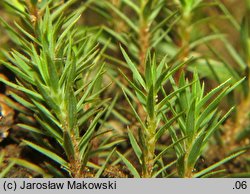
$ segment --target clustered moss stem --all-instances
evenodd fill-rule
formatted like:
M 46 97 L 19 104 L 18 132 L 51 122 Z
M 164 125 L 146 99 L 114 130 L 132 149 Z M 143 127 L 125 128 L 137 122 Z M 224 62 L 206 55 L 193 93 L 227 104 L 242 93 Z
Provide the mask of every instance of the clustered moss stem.
M 145 168 L 142 177 L 147 178 L 148 178 L 152 177 L 153 168 L 154 164 L 155 152 L 156 142 L 155 137 L 156 127 L 156 123 L 155 119 L 151 119 L 147 128 L 147 130 L 145 134 L 146 137 L 145 138 L 146 142 L 145 140 L 146 146 L 144 156 Z
M 182 51 L 180 56 L 179 54 L 179 59 L 180 61 L 184 61 L 189 54 L 190 50 L 189 51 L 190 37 L 191 29 L 190 25 L 191 15 L 185 15 L 184 13 L 183 18 L 183 19 L 180 24 L 179 27 L 180 40 L 178 46 L 181 48 L 183 48 L 183 53 Z M 178 83 L 181 75 L 181 72 L 187 67 L 183 66 L 177 72 L 174 78 L 175 78 L 175 82 Z
M 139 70 L 142 74 L 145 70 L 145 63 L 146 59 L 147 51 L 149 47 L 149 41 L 150 35 L 149 30 L 149 26 L 144 20 L 141 22 L 141 26 L 139 35 L 140 49 L 139 58 L 140 62 L 139 66 Z
M 79 147 L 79 143 L 77 139 L 74 135 L 71 135 L 71 137 L 74 149 L 74 158 L 70 160 L 70 166 L 72 174 L 73 177 L 76 178 L 83 178 L 84 176 L 84 172 L 82 168 L 82 164 L 80 156 Z
M 193 174 L 193 171 L 194 167 L 192 166 L 188 166 L 187 162 L 188 160 L 189 153 L 187 153 L 185 158 L 184 165 L 184 173 L 183 178 L 192 178 Z
M 146 18 L 145 17 L 143 12 L 144 12 L 145 7 L 147 3 L 147 0 L 143 1 L 141 1 L 141 8 L 140 19 L 139 24 L 140 22 L 139 35 L 139 71 L 142 73 L 144 73 L 145 69 L 145 65 L 147 52 L 150 46 L 150 25 Z

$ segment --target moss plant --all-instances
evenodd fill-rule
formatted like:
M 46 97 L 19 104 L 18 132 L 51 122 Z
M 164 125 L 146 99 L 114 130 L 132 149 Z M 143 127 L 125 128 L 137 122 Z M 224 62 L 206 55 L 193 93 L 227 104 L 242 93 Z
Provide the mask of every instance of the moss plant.
M 199 81 L 197 74 L 195 74 L 193 82 L 191 86 L 178 94 L 177 101 L 174 106 L 170 105 L 174 115 L 184 112 L 184 113 L 178 120 L 179 128 L 181 132 L 181 136 L 188 137 L 176 147 L 177 151 L 178 159 L 177 163 L 178 165 L 178 171 L 180 176 L 185 177 L 201 176 L 208 172 L 206 169 L 193 175 L 193 173 L 195 170 L 195 165 L 197 161 L 207 144 L 210 138 L 220 125 L 228 116 L 233 109 L 230 109 L 222 118 L 220 113 L 217 110 L 218 104 L 223 98 L 226 95 L 242 82 L 242 80 L 232 86 L 228 86 L 228 81 L 225 82 L 205 95 L 204 94 L 204 86 Z M 189 83 L 182 74 L 178 84 L 182 87 Z M 235 156 L 245 152 L 243 151 L 224 159 L 220 163 L 220 164 Z M 172 138 L 178 137 L 175 130 L 171 129 Z M 211 97 L 217 94 L 217 95 L 212 101 Z M 209 166 L 207 169 L 212 170 Z
M 123 74 L 135 92 L 135 95 L 132 95 L 133 99 L 137 98 L 140 103 L 143 107 L 146 117 L 142 118 L 136 111 L 128 97 L 124 88 L 124 93 L 133 111 L 141 126 L 139 130 L 139 147 L 136 139 L 131 131 L 128 132 L 130 141 L 133 148 L 140 162 L 142 170 L 141 175 L 142 177 L 149 178 L 155 176 L 155 173 L 160 173 L 158 170 L 155 172 L 154 167 L 156 162 L 156 158 L 160 158 L 162 153 L 156 156 L 156 146 L 157 142 L 162 135 L 166 131 L 168 126 L 175 121 L 178 116 L 174 117 L 170 122 L 166 122 L 161 128 L 160 123 L 162 119 L 162 115 L 167 113 L 167 106 L 164 105 L 171 100 L 171 94 L 167 96 L 160 101 L 158 98 L 159 92 L 163 89 L 163 85 L 167 82 L 170 76 L 175 73 L 182 64 L 172 68 L 167 67 L 165 59 L 163 59 L 157 68 L 155 56 L 152 59 L 150 56 L 146 62 L 145 74 L 141 75 L 133 63 L 123 49 L 122 50 L 123 54 L 127 62 L 129 67 L 133 73 L 134 80 L 130 81 L 125 74 Z
M 101 91 L 95 92 L 96 82 L 103 73 L 103 65 L 98 66 L 98 50 L 96 46 L 95 37 L 87 38 L 84 31 L 80 31 L 74 28 L 77 21 L 84 7 L 79 8 L 75 13 L 67 16 L 60 16 L 62 6 L 51 12 L 48 7 L 41 8 L 38 17 L 32 20 L 28 14 L 15 8 L 19 12 L 26 26 L 15 25 L 18 31 L 9 26 L 8 24 L 2 21 L 8 32 L 13 34 L 12 39 L 18 41 L 19 46 L 23 50 L 12 50 L 10 53 L 4 52 L 4 54 L 9 61 L 2 61 L 3 65 L 9 68 L 16 73 L 17 83 L 12 83 L 3 79 L 0 80 L 10 86 L 23 92 L 28 99 L 25 99 L 16 93 L 11 94 L 16 99 L 22 104 L 33 111 L 34 115 L 40 126 L 30 126 L 26 124 L 19 124 L 19 126 L 36 133 L 35 138 L 39 141 L 38 144 L 25 140 L 23 142 L 60 164 L 62 168 L 68 171 L 72 177 L 85 177 L 86 170 L 85 168 L 91 153 L 91 141 L 95 134 L 100 117 L 104 114 L 105 110 L 104 106 L 106 101 L 98 102 L 98 96 Z M 62 158 L 63 155 L 48 142 L 44 142 L 37 134 L 42 134 L 54 138 L 61 147 L 66 157 Z M 92 80 L 88 78 L 91 74 L 90 70 L 95 67 L 95 74 Z M 91 123 L 86 125 L 86 121 Z
M 138 178 L 171 177 L 201 177 L 232 176 L 226 168 L 225 164 L 245 153 L 249 146 L 246 142 L 249 138 L 249 110 L 241 107 L 250 107 L 249 92 L 249 6 L 240 24 L 220 0 L 209 1 L 197 0 L 174 0 L 170 1 L 160 0 L 73 0 L 9 1 L 5 0 L 1 9 L 12 15 L 10 20 L 1 18 L 0 23 L 5 33 L 5 42 L 10 44 L 5 44 L 0 55 L 0 70 L 6 68 L 14 74 L 9 80 L 0 75 L 0 80 L 7 88 L 4 95 L 8 95 L 13 100 L 12 107 L 16 109 L 14 126 L 27 134 L 24 139 L 17 136 L 15 142 L 20 146 L 29 146 L 35 151 L 41 153 L 44 158 L 40 163 L 23 158 L 12 158 L 7 170 L 17 164 L 36 172 L 45 177 L 134 177 Z M 216 23 L 219 17 L 223 23 L 226 18 L 241 37 L 240 54 L 233 46 Z M 203 166 L 200 163 L 202 157 L 209 158 L 209 150 L 213 150 L 218 145 L 223 145 L 223 157 L 217 156 Z M 236 139 L 231 142 L 234 146 L 228 146 L 227 132 L 222 129 L 229 129 L 228 134 L 236 134 L 234 129 L 238 130 Z M 214 41 L 224 48 L 223 54 L 213 46 Z M 227 98 L 229 105 L 225 108 L 220 105 Z M 214 10 L 220 10 L 217 19 L 213 16 Z M 239 105 L 235 98 L 239 96 L 243 99 Z M 230 127 L 231 121 L 236 121 L 237 126 Z M 243 168 L 244 176 L 249 174 L 247 168 Z M 212 80 L 218 82 L 214 89 L 208 89 L 215 84 Z M 236 120 L 240 117 L 244 118 L 244 123 Z M 5 176 L 7 171 L 2 171 L 0 176 Z M 9 130 L 11 135 L 16 130 Z M 227 59 L 228 54 L 233 60 Z M 17 102 L 21 106 L 14 106 Z M 0 160 L 4 160 L 2 154 Z

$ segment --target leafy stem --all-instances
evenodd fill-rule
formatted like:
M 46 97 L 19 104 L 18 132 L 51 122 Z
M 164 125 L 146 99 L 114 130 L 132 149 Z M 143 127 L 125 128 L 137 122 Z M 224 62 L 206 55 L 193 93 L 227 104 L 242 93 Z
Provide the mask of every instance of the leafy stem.
M 143 172 L 142 177 L 147 178 L 153 177 L 152 176 L 154 164 L 155 154 L 156 140 L 155 138 L 157 126 L 155 119 L 150 119 L 148 123 L 148 125 L 146 129 L 145 138 L 145 151 L 143 157 L 144 157 L 143 160 L 145 163 L 145 167 Z

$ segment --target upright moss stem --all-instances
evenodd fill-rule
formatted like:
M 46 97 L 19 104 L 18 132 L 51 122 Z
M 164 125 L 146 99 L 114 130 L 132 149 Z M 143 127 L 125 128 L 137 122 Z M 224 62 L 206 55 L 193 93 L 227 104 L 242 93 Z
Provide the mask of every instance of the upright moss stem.
M 150 37 L 149 28 L 149 24 L 145 21 L 144 20 L 142 21 L 141 22 L 139 36 L 139 42 L 140 46 L 139 59 L 140 63 L 139 66 L 139 70 L 142 74 L 145 70 L 145 63 L 146 59 L 147 51 L 149 47 L 149 41 Z
M 148 125 L 147 130 L 146 128 L 145 139 L 146 146 L 145 148 L 144 159 L 145 165 L 144 170 L 142 176 L 142 177 L 147 178 L 153 177 L 152 176 L 153 168 L 154 164 L 155 152 L 156 142 L 155 135 L 157 126 L 156 121 L 155 119 L 150 119 Z
M 192 178 L 194 166 L 189 166 L 188 163 L 188 158 L 190 153 L 190 149 L 192 144 L 192 142 L 187 146 L 187 150 L 184 161 L 184 169 L 183 178 Z
M 72 174 L 73 177 L 76 178 L 83 178 L 84 176 L 83 170 L 82 168 L 82 164 L 80 156 L 79 147 L 79 143 L 76 137 L 72 134 L 71 137 L 74 149 L 74 158 L 70 159 L 70 167 Z
M 184 12 L 182 16 L 183 19 L 181 21 L 178 27 L 179 27 L 178 29 L 180 37 L 180 41 L 178 41 L 178 45 L 183 51 L 179 56 L 179 60 L 181 61 L 185 60 L 186 57 L 188 57 L 190 51 L 189 49 L 190 37 L 192 29 L 191 30 L 190 23 L 192 16 L 190 12 L 186 13 Z M 185 68 L 185 66 L 182 66 L 177 72 L 174 78 L 175 78 L 176 83 L 178 83 L 181 75 L 181 73 Z
M 142 73 L 144 73 L 145 69 L 145 64 L 146 60 L 147 50 L 149 49 L 150 45 L 150 33 L 149 28 L 150 30 L 150 25 L 147 19 L 144 14 L 144 10 L 147 3 L 147 1 L 142 1 L 141 4 L 141 10 L 139 22 L 140 23 L 139 34 L 139 70 Z
M 81 156 L 79 148 L 79 134 L 75 132 L 79 130 L 76 130 L 75 128 L 76 126 L 72 128 L 70 128 L 68 121 L 69 120 L 69 116 L 67 112 L 68 112 L 66 107 L 67 102 L 64 102 L 64 106 L 62 106 L 61 113 L 65 113 L 63 114 L 61 114 L 59 118 L 60 118 L 60 124 L 61 122 L 63 127 L 63 131 L 65 131 L 69 132 L 71 140 L 73 146 L 74 154 L 69 157 L 68 158 L 69 163 L 69 167 L 71 174 L 72 177 L 75 178 L 81 178 L 85 177 L 84 169 L 83 168 Z
M 143 156 L 144 165 L 142 175 L 142 177 L 147 178 L 153 177 L 152 176 L 154 163 L 156 142 L 155 137 L 155 136 L 157 125 L 155 117 L 149 119 L 147 127 L 145 131 L 145 146 Z M 146 15 L 144 14 L 145 8 L 148 2 L 148 0 L 143 0 L 145 1 L 141 1 L 141 6 L 140 4 L 141 9 L 139 21 L 139 58 L 138 56 L 139 62 L 139 69 L 140 73 L 145 74 L 145 66 L 147 56 L 147 52 L 150 46 L 150 24 L 148 20 Z

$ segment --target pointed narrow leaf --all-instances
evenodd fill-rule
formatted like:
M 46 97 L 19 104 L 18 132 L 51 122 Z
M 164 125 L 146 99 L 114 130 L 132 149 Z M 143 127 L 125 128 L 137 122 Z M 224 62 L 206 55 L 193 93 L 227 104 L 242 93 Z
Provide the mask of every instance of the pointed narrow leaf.
M 128 127 L 128 134 L 130 142 L 135 153 L 140 163 L 142 162 L 141 159 L 142 155 L 142 151 L 138 144 L 136 139 L 130 129 Z
M 120 48 L 125 59 L 130 69 L 133 73 L 134 77 L 143 88 L 146 89 L 146 85 L 142 77 L 137 69 L 135 65 L 131 60 L 124 49 L 121 46 Z
M 34 149 L 50 158 L 61 165 L 67 167 L 68 165 L 68 163 L 62 158 L 56 154 L 44 148 L 42 148 L 42 147 L 31 142 L 26 140 L 23 140 L 23 142 Z
M 187 113 L 186 120 L 186 134 L 188 137 L 188 139 L 192 139 L 195 132 L 195 123 L 196 117 L 195 119 L 196 109 L 196 96 L 192 101 L 188 111 Z
M 108 162 L 113 154 L 116 150 L 116 148 L 114 148 L 109 154 L 107 157 L 105 163 L 104 161 L 104 165 L 103 163 L 100 169 L 99 169 L 95 176 L 95 178 L 100 178 L 101 174 L 102 174 L 106 167 Z
M 158 174 L 159 176 L 163 171 L 167 171 L 165 170 L 169 168 L 173 165 L 176 164 L 177 161 L 175 159 L 174 161 L 170 163 L 163 167 L 154 174 L 153 174 L 152 178 L 157 178 Z
M 64 149 L 66 153 L 68 160 L 70 161 L 75 159 L 75 155 L 73 141 L 68 131 L 64 131 L 63 139 Z
M 22 159 L 16 158 L 12 158 L 11 160 L 15 163 L 20 166 L 22 166 L 35 172 L 40 174 L 45 178 L 51 178 L 52 176 L 50 175 L 44 170 L 40 167 L 28 161 Z
M 139 28 L 134 24 L 132 20 L 123 13 L 111 3 L 107 1 L 106 2 L 106 3 L 110 9 L 112 9 L 120 18 L 124 20 L 124 23 L 125 21 L 128 25 L 129 26 L 136 32 L 139 32 Z
M 216 163 L 201 171 L 193 175 L 195 176 L 192 177 L 196 177 L 194 178 L 204 176 L 206 174 L 210 172 L 214 169 L 231 160 L 235 158 L 244 153 L 245 153 L 245 150 L 241 151 L 240 151 L 227 157 Z
M 154 92 L 154 88 L 153 84 L 150 88 L 149 93 L 148 91 L 147 102 L 146 107 L 148 115 L 149 115 L 150 119 L 154 119 L 155 115 L 155 97 Z
M 145 129 L 146 131 L 146 127 L 144 123 L 143 122 L 135 109 L 127 96 L 124 90 L 123 91 L 123 92 L 127 100 L 135 115 L 137 119 L 140 123 L 144 130 Z
M 202 134 L 201 134 L 197 137 L 195 139 L 192 145 L 191 146 L 187 160 L 187 168 L 194 168 L 195 165 L 201 153 L 201 150 L 203 143 L 204 138 L 206 134 L 204 133 Z
M 117 151 L 116 153 L 118 154 L 118 155 L 128 168 L 128 169 L 132 174 L 134 177 L 135 178 L 140 178 L 140 176 L 136 169 L 123 155 Z

